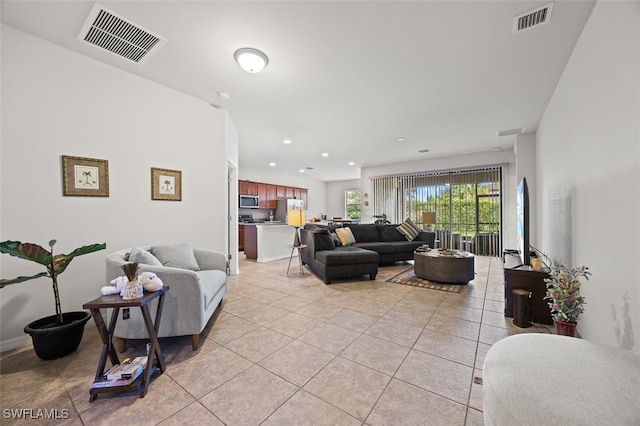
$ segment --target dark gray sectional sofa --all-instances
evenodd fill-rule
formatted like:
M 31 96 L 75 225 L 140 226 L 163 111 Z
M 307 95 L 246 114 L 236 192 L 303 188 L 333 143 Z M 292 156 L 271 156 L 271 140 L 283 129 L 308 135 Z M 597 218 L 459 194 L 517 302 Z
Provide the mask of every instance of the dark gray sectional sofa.
M 397 261 L 412 260 L 415 249 L 425 244 L 434 247 L 435 232 L 422 231 L 414 241 L 408 241 L 404 235 L 397 230 L 397 225 L 359 224 L 344 225 L 350 228 L 356 240 L 355 244 L 347 246 L 335 246 L 335 239 L 331 234 L 340 226 L 332 225 L 319 225 L 308 223 L 304 228 L 300 229 L 301 243 L 308 246 L 301 250 L 303 263 L 329 285 L 333 279 L 359 276 L 368 274 L 371 280 L 375 279 L 377 272 L 378 265 L 392 263 Z

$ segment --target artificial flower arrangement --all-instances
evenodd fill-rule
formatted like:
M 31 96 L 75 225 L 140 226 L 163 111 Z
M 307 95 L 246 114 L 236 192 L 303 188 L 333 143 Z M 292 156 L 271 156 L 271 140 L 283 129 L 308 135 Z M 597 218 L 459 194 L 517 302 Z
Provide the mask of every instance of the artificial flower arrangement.
M 584 278 L 588 280 L 591 274 L 586 266 L 576 267 L 569 267 L 561 263 L 550 267 L 549 278 L 544 279 L 547 290 L 545 298 L 551 310 L 551 315 L 554 320 L 573 324 L 577 323 L 577 319 L 584 311 L 585 298 L 581 295 L 580 291 L 581 283 L 580 278 Z

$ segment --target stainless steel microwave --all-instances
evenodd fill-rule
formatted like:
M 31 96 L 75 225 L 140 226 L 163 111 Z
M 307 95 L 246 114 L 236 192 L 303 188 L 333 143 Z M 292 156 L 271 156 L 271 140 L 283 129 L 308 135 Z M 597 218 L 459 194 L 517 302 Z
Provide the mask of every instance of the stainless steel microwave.
M 252 195 L 240 195 L 239 198 L 239 207 L 242 208 L 259 208 L 259 201 L 258 196 Z

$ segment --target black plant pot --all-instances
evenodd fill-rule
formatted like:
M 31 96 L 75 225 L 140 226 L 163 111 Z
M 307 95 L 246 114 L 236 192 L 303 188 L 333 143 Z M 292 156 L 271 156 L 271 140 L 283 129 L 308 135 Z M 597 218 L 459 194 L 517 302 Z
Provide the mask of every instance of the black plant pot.
M 50 360 L 60 358 L 75 351 L 79 345 L 82 339 L 85 324 L 91 317 L 89 313 L 84 311 L 71 312 L 63 313 L 64 325 L 55 325 L 51 327 L 46 327 L 56 322 L 56 315 L 45 317 L 30 323 L 24 328 L 24 332 L 31 336 L 35 352 L 38 357 L 44 360 Z

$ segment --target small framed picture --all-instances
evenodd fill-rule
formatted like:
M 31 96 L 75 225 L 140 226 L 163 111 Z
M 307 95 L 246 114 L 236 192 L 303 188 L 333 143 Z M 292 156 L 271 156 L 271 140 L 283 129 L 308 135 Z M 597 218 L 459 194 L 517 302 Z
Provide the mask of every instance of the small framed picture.
M 152 200 L 160 200 L 181 201 L 181 171 L 157 168 L 152 167 L 151 170 L 152 192 Z
M 86 196 L 109 197 L 109 192 L 108 160 L 105 160 L 62 155 L 63 193 L 64 196 Z

